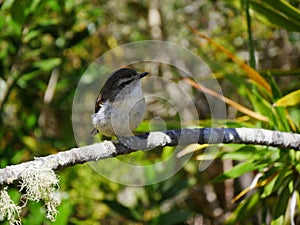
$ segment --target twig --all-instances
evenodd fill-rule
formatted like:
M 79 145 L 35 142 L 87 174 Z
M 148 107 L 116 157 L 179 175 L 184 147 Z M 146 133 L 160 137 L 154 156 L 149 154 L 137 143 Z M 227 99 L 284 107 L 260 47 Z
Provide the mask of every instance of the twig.
M 172 130 L 152 132 L 129 137 L 119 137 L 119 141 L 105 141 L 101 143 L 97 143 L 90 145 L 76 148 L 66 151 L 44 157 L 36 158 L 32 161 L 5 167 L 7 168 L 0 169 L 0 185 L 9 184 L 22 177 L 22 171 L 23 171 L 31 167 L 46 167 L 55 170 L 78 164 L 114 157 L 140 150 L 148 150 L 160 146 L 168 146 L 187 145 L 195 143 L 203 144 L 206 143 L 213 144 L 228 143 L 251 144 L 279 147 L 282 149 L 291 149 L 300 150 L 300 134 L 275 131 L 261 129 L 241 128 L 204 128 L 200 129 L 192 129 Z

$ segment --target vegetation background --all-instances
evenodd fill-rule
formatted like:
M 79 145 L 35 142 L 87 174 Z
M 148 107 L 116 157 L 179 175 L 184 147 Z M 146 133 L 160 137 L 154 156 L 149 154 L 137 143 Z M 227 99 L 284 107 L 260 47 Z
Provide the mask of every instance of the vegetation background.
M 299 90 L 300 84 L 300 4 L 298 0 L 282 1 L 236 0 L 232 1 L 216 0 L 129 1 L 125 0 L 102 1 L 70 0 L 63 1 L 55 0 L 7 0 L 0 3 L 0 167 L 15 164 L 75 147 L 71 121 L 73 95 L 80 78 L 89 65 L 102 54 L 121 44 L 150 39 L 170 41 L 187 48 L 206 60 L 221 85 L 224 96 L 267 118 L 260 120 L 242 112 L 240 107 L 228 104 L 228 118 L 223 122 L 228 127 L 257 127 L 283 131 L 300 132 Z M 59 171 L 60 187 L 63 197 L 56 222 L 46 221 L 43 203 L 31 202 L 22 212 L 23 224 L 35 225 L 40 224 L 199 224 L 269 224 L 300 223 L 299 205 L 299 153 L 293 150 L 285 150 L 260 146 L 224 145 L 210 166 L 202 172 L 198 171 L 199 161 L 210 158 L 200 147 L 191 160 L 174 176 L 163 182 L 143 187 L 129 187 L 114 183 L 98 175 L 87 165 L 79 165 Z M 197 122 L 198 127 L 210 125 L 210 114 L 202 92 L 194 88 L 193 92 L 201 120 Z M 142 155 L 134 153 L 137 160 L 153 163 L 168 155 L 162 151 Z M 267 87 L 255 79 L 254 71 L 250 72 L 237 61 L 236 56 L 244 60 L 268 83 Z M 160 65 L 157 74 L 161 76 L 172 74 L 175 81 L 180 79 L 169 66 Z M 150 111 L 138 131 L 147 131 L 151 116 L 160 114 Z M 20 193 L 13 186 L 8 190 L 15 201 L 20 202 Z M 162 117 L 170 127 L 177 127 L 173 117 L 164 114 Z M 196 30 L 208 36 L 206 41 Z M 288 100 L 282 97 L 290 93 Z

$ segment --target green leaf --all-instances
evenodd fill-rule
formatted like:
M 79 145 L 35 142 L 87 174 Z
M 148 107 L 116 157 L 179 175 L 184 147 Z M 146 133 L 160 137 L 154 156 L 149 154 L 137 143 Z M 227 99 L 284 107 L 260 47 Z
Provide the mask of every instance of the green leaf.
M 191 217 L 193 214 L 192 212 L 185 210 L 174 210 L 161 215 L 158 218 L 154 219 L 155 222 L 151 224 L 159 224 L 168 225 L 181 224 L 187 221 L 187 219 Z
M 43 210 L 41 202 L 28 202 L 28 204 L 29 212 L 33 212 L 31 213 L 30 213 L 25 217 L 23 219 L 22 224 L 38 225 L 43 224 L 43 222 L 45 219 L 45 210 Z
M 300 89 L 297 90 L 286 95 L 281 98 L 274 103 L 274 106 L 285 106 L 283 107 L 291 106 L 295 106 L 300 104 Z
M 256 88 L 254 88 L 251 91 L 247 91 L 248 98 L 249 98 L 254 107 L 255 111 L 260 113 L 263 115 L 267 116 L 269 119 L 269 123 L 270 129 L 274 129 L 284 131 L 289 131 L 289 124 L 283 108 L 281 110 L 279 107 L 275 108 L 265 99 L 260 95 Z
M 253 87 L 253 88 L 246 90 L 247 96 L 251 102 L 254 108 L 254 111 L 266 116 L 270 119 L 270 122 L 274 121 L 273 120 L 273 115 L 271 109 L 272 108 L 270 103 L 265 99 L 263 97 L 258 91 L 256 87 Z
M 184 179 L 182 176 L 176 175 L 162 183 L 162 188 L 160 191 L 160 192 L 162 195 L 162 201 L 176 197 L 180 192 L 189 187 L 189 181 L 188 179 Z
M 7 17 L 5 22 L 9 25 L 8 26 L 7 33 L 9 37 L 13 40 L 17 38 L 16 36 L 17 36 L 21 35 L 22 31 L 22 27 L 21 24 L 20 24 L 14 20 L 10 17 Z M 16 45 L 12 45 L 11 48 L 14 48 L 15 46 Z
M 255 194 L 241 202 L 234 211 L 225 222 L 224 224 L 227 225 L 244 224 L 240 222 L 244 221 L 243 220 L 253 215 L 254 212 L 261 206 L 260 197 L 259 193 L 255 193 Z
M 287 209 L 290 196 L 290 190 L 287 184 L 286 186 L 282 186 L 282 193 L 279 193 L 281 194 L 277 196 L 277 200 L 275 204 L 275 207 L 273 215 L 274 220 L 272 220 L 271 225 L 279 225 L 284 224 L 284 222 L 286 211 Z M 292 182 L 291 180 L 290 183 Z
M 229 170 L 228 170 L 219 176 L 214 179 L 213 178 L 213 182 L 219 182 L 223 181 L 227 179 L 236 178 L 246 173 L 254 170 L 263 168 L 269 165 L 266 163 L 261 164 L 257 164 L 253 161 L 247 161 L 242 163 L 241 163 Z
M 58 214 L 54 222 L 51 222 L 51 225 L 67 225 L 70 217 L 74 210 L 73 209 L 72 201 L 62 201 L 62 203 L 58 208 L 59 213 Z
M 268 73 L 268 77 L 270 81 L 271 88 L 273 97 L 273 100 L 276 100 L 280 98 L 281 97 L 282 97 L 281 91 L 280 90 L 273 76 L 272 77 L 270 73 Z
M 16 1 L 14 0 L 5 0 L 7 1 L 3 1 L 3 6 L 2 4 L 1 10 L 8 9 L 10 9 L 14 3 Z
M 27 117 L 26 124 L 26 128 L 31 129 L 33 128 L 36 123 L 37 120 L 36 115 L 37 114 L 31 114 Z
M 263 191 L 261 195 L 262 198 L 264 198 L 279 190 L 281 186 L 286 186 L 288 182 L 292 179 L 292 171 L 285 167 L 284 167 L 282 171 L 280 171 L 279 175 L 278 175 L 270 182 L 265 186 Z M 273 168 L 277 170 L 279 169 L 277 168 Z
M 30 7 L 28 7 L 28 13 L 35 12 L 42 0 L 32 0 L 31 3 Z
M 274 116 L 274 129 L 282 131 L 290 131 L 289 123 L 288 119 L 286 115 L 286 111 L 284 107 L 277 107 L 272 109 Z
M 33 39 L 41 36 L 41 34 L 40 30 L 30 30 L 25 36 L 23 40 L 24 43 L 28 43 Z
M 108 206 L 113 210 L 119 214 L 123 216 L 128 219 L 136 221 L 141 221 L 142 219 L 142 215 L 141 215 L 136 211 L 132 209 L 126 207 L 118 203 L 117 201 L 103 200 L 102 202 Z
M 51 59 L 40 60 L 36 62 L 33 63 L 33 66 L 40 69 L 44 71 L 50 71 L 55 68 L 55 67 L 60 65 L 62 61 L 60 58 L 49 58 Z
M 296 21 L 300 21 L 300 11 L 296 8 L 291 5 L 286 1 L 279 0 L 273 1 L 275 0 L 265 0 L 263 1 L 271 7 L 283 14 L 287 17 L 291 19 Z
M 273 24 L 284 28 L 288 30 L 293 31 L 300 32 L 300 24 L 298 21 L 286 16 L 280 12 L 280 8 L 279 10 L 275 10 L 262 2 L 258 1 L 250 1 L 250 3 L 253 9 L 258 12 Z M 277 1 L 272 1 L 275 2 Z
M 19 24 L 20 24 L 20 25 L 25 23 L 25 8 L 23 2 L 24 1 L 17 0 L 17 2 L 16 0 L 12 6 L 10 11 L 13 19 L 15 21 Z
M 228 152 L 221 152 L 220 157 L 220 158 L 225 159 L 229 159 L 241 161 L 254 159 L 261 158 L 262 155 L 265 155 L 265 151 L 259 151 L 256 147 L 252 146 L 246 146 L 237 150 Z

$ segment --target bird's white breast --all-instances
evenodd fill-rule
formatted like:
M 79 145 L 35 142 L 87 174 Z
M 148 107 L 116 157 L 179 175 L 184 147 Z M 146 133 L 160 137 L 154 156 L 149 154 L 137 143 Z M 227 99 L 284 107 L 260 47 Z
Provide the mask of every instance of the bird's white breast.
M 136 80 L 122 89 L 113 102 L 106 102 L 102 104 L 98 112 L 92 115 L 92 123 L 99 131 L 105 135 L 112 136 L 116 135 L 119 136 L 128 136 L 132 135 L 132 130 L 136 128 L 142 121 L 145 113 L 146 106 L 142 90 L 141 80 Z

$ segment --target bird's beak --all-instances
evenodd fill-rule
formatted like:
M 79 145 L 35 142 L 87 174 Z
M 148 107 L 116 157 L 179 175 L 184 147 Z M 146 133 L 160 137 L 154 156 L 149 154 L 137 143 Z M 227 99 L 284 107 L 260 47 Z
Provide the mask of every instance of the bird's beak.
M 144 72 L 144 73 L 139 74 L 139 78 L 142 78 L 149 74 L 148 72 Z

